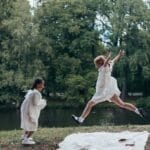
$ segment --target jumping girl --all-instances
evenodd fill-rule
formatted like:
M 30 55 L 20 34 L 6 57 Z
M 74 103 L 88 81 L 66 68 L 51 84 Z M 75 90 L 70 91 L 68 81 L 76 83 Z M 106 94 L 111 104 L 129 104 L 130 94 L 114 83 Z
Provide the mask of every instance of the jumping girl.
M 133 104 L 124 102 L 120 97 L 119 98 L 121 92 L 120 91 L 117 85 L 117 80 L 113 77 L 111 75 L 114 63 L 116 63 L 120 58 L 124 56 L 125 52 L 124 50 L 120 50 L 120 51 L 117 56 L 113 59 L 111 61 L 111 53 L 107 58 L 103 55 L 98 56 L 94 59 L 94 63 L 99 72 L 98 74 L 98 78 L 96 84 L 96 92 L 92 98 L 87 104 L 85 108 L 80 117 L 75 116 L 77 115 L 72 115 L 73 120 L 80 124 L 84 122 L 85 118 L 89 115 L 93 107 L 99 103 L 106 101 L 112 102 L 118 106 L 134 112 L 140 116 L 143 117 L 144 113 L 142 109 L 140 109 L 136 108 Z

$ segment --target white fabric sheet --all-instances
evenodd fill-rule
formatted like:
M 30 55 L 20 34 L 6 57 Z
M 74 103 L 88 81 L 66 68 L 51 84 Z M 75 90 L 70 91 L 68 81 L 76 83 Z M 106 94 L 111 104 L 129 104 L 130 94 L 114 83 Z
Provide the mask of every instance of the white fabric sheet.
M 135 132 L 123 131 L 125 132 L 112 133 L 108 132 L 104 132 L 86 133 L 78 133 L 72 134 L 66 137 L 63 142 L 60 143 L 59 146 L 58 150 L 144 150 L 145 145 L 148 138 L 149 133 L 147 131 L 139 132 Z M 125 139 L 127 140 L 123 142 L 119 142 L 120 139 Z

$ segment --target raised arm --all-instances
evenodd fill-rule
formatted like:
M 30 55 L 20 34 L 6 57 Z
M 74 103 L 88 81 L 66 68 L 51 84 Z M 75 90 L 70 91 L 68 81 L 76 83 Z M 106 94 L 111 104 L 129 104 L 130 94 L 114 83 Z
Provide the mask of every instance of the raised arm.
M 104 67 L 106 67 L 111 57 L 111 52 L 110 52 L 106 59 L 104 63 Z
M 120 50 L 116 57 L 112 60 L 114 63 L 120 60 L 120 58 L 121 58 L 125 55 L 125 51 L 124 50 Z

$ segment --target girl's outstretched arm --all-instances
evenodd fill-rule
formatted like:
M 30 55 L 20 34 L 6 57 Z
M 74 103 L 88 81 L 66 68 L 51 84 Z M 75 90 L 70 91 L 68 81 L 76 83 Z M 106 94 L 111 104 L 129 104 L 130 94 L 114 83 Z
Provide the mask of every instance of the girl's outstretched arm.
M 124 56 L 125 55 L 125 51 L 124 50 L 120 50 L 116 57 L 112 60 L 114 63 L 120 60 L 120 58 Z
M 104 67 L 106 67 L 111 57 L 111 52 L 110 52 L 106 59 L 104 63 Z

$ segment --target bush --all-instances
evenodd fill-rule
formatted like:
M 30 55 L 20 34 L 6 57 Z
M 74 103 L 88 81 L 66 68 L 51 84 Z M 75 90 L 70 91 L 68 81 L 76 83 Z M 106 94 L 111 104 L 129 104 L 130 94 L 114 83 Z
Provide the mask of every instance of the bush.
M 67 78 L 66 83 L 67 89 L 65 93 L 65 98 L 70 101 L 74 101 L 77 100 L 77 102 L 83 103 L 86 98 L 87 88 L 86 88 L 87 86 L 85 80 L 82 76 L 78 75 L 71 75 Z
M 68 75 L 70 76 L 66 79 L 66 83 L 65 83 L 67 88 L 66 89 L 65 94 L 65 98 L 69 101 L 73 101 L 79 103 L 84 103 L 89 100 L 94 93 L 95 89 L 96 72 L 93 71 L 92 73 L 92 71 L 88 73 L 84 76 L 78 75 Z
M 150 108 L 150 97 L 142 97 L 144 98 L 139 98 L 137 101 L 137 105 L 140 107 L 145 107 Z

